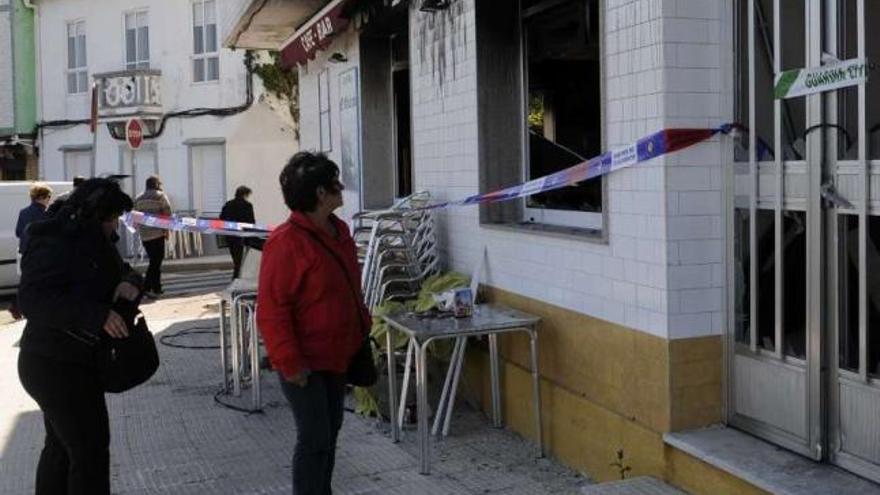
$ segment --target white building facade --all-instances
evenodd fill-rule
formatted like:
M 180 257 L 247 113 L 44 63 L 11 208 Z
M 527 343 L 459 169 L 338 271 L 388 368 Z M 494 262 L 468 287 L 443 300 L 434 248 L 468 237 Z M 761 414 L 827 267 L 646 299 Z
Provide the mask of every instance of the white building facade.
M 600 480 L 620 476 L 613 464 L 621 451 L 632 473 L 658 476 L 696 493 L 760 493 L 777 489 L 741 474 L 751 469 L 698 456 L 676 434 L 719 424 L 736 436 L 745 431 L 802 456 L 835 465 L 878 482 L 880 475 L 880 283 L 879 257 L 880 85 L 876 77 L 845 89 L 785 99 L 774 96 L 774 78 L 785 70 L 821 67 L 838 61 L 880 58 L 880 38 L 868 34 L 880 11 L 874 0 L 527 0 L 500 2 L 479 0 L 366 2 L 338 0 L 327 2 L 294 2 L 286 34 L 265 39 L 300 64 L 302 148 L 325 151 L 343 167 L 348 213 L 389 206 L 395 197 L 426 189 L 437 201 L 461 199 L 540 177 L 667 128 L 710 129 L 729 122 L 740 126 L 739 137 L 721 136 L 564 192 L 490 205 L 449 208 L 438 213 L 446 267 L 469 274 L 484 260 L 483 283 L 492 299 L 541 316 L 541 365 L 545 438 L 552 455 Z M 530 438 L 528 344 L 513 336 L 503 341 L 505 416 L 509 426 Z M 262 29 L 282 31 L 284 2 L 252 2 L 249 18 L 258 29 L 240 34 L 241 46 L 256 42 Z M 487 357 L 474 348 L 468 377 L 472 394 L 486 403 Z M 274 18 L 260 20 L 258 3 Z
M 222 39 L 246 3 L 238 0 L 167 0 L 103 2 L 84 0 L 44 0 L 37 3 L 38 70 L 41 131 L 40 176 L 47 180 L 70 180 L 73 176 L 132 175 L 124 184 L 131 195 L 142 193 L 146 176 L 159 174 L 176 212 L 216 218 L 224 202 L 232 197 L 237 186 L 246 185 L 252 189 L 257 221 L 276 224 L 287 216 L 277 183 L 278 175 L 286 160 L 298 149 L 292 120 L 278 115 L 264 100 L 263 87 L 258 77 L 247 74 L 244 50 L 232 51 L 221 46 Z M 160 72 L 161 112 L 166 118 L 161 134 L 151 139 L 149 132 L 141 149 L 132 152 L 123 140 L 114 139 L 106 125 L 98 125 L 95 157 L 92 161 L 93 137 L 86 122 L 90 115 L 90 87 L 96 75 L 129 70 L 151 70 Z M 215 110 L 243 107 L 249 101 L 248 78 L 253 77 L 252 105 L 222 117 Z M 212 109 L 207 116 L 167 116 L 184 113 L 193 109 Z

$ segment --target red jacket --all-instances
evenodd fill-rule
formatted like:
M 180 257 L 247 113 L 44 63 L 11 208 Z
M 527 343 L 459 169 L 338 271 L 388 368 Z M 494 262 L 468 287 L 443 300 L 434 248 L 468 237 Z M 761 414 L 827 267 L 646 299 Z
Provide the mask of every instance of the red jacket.
M 344 222 L 332 216 L 339 235 L 334 238 L 315 225 L 303 214 L 295 211 L 287 221 L 272 232 L 264 247 L 261 264 L 257 302 L 257 323 L 272 365 L 286 377 L 290 377 L 304 370 L 345 372 L 351 359 L 363 342 L 363 331 L 369 331 L 371 323 L 370 315 L 363 302 L 360 286 L 360 277 L 355 245 Z M 356 299 L 338 262 L 309 232 L 316 236 L 343 261 L 357 295 Z

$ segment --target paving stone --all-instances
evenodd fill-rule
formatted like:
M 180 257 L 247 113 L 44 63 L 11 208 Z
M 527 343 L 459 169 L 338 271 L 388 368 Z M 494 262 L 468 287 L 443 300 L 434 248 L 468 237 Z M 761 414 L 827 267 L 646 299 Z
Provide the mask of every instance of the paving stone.
M 686 493 L 674 487 L 652 477 L 644 476 L 625 480 L 603 483 L 582 488 L 581 495 L 686 495 Z
M 271 495 L 291 493 L 291 457 L 296 438 L 294 422 L 275 375 L 262 374 L 264 410 L 259 414 L 247 414 L 226 409 L 213 402 L 221 377 L 217 350 L 180 349 L 159 345 L 162 363 L 154 379 L 130 392 L 108 396 L 111 425 L 111 470 L 113 493 L 123 495 L 195 495 L 238 494 Z M 491 429 L 483 414 L 458 404 L 449 437 L 432 443 L 432 475 L 418 474 L 418 448 L 414 426 L 409 426 L 402 443 L 391 443 L 388 424 L 347 413 L 340 432 L 333 492 L 344 495 L 440 495 L 574 493 L 588 481 L 550 460 L 535 461 L 533 445 L 509 431 Z M 0 397 L 5 398 L 0 410 L 0 494 L 21 495 L 33 493 L 34 474 L 44 435 L 42 414 L 19 385 L 16 366 L 18 350 L 15 346 L 24 324 L 16 323 L 0 327 Z M 209 307 L 216 306 L 216 296 L 198 295 L 189 298 L 161 300 L 145 308 L 152 330 L 161 337 L 190 328 L 216 328 L 216 318 Z M 216 335 L 200 335 L 173 339 L 176 344 L 211 344 Z M 223 398 L 242 407 L 250 404 L 250 391 L 245 389 L 241 398 Z

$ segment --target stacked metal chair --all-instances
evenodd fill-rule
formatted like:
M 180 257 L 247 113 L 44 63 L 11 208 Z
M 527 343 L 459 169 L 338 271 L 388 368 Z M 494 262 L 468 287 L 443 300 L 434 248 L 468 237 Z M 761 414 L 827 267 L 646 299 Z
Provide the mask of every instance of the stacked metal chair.
M 362 287 L 367 306 L 373 309 L 387 300 L 403 300 L 416 297 L 424 280 L 439 271 L 439 259 L 432 211 L 418 208 L 427 202 L 428 193 L 418 193 L 398 202 L 389 210 L 359 214 L 356 218 L 354 236 L 359 248 L 359 260 L 362 265 Z

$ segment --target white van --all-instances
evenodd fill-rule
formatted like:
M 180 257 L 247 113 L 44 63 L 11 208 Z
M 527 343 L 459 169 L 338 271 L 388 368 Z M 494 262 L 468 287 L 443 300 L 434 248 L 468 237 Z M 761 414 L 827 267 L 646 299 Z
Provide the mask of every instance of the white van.
M 29 189 L 35 182 L 16 181 L 4 182 L 0 181 L 0 295 L 6 295 L 14 293 L 17 289 L 19 281 L 17 270 L 17 254 L 19 241 L 15 234 L 15 228 L 17 223 L 19 211 L 30 204 Z M 53 191 L 53 198 L 72 189 L 72 182 L 46 182 Z

